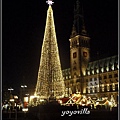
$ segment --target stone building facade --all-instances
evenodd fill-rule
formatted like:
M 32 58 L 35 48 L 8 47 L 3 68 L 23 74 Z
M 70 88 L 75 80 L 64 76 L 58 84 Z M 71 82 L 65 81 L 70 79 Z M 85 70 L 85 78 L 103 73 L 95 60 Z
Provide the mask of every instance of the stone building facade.
M 117 55 L 101 59 L 99 59 L 95 61 L 90 61 L 90 37 L 89 37 L 85 28 L 84 17 L 80 9 L 81 9 L 80 5 L 79 0 L 77 0 L 76 3 L 76 5 L 74 9 L 74 17 L 73 26 L 70 38 L 69 40 L 70 44 L 70 68 L 62 70 L 65 84 L 66 88 L 66 96 L 70 96 L 69 95 L 74 93 L 79 92 L 88 96 L 100 98 L 106 97 L 109 99 L 112 94 L 117 101 L 118 99 L 118 92 L 119 86 L 118 81 L 118 73 L 119 69 L 118 62 L 118 57 Z
M 66 96 L 70 96 L 69 95 L 74 93 L 79 92 L 82 94 L 86 94 L 84 95 L 94 97 L 100 98 L 107 97 L 109 100 L 112 94 L 116 100 L 117 102 L 118 98 L 119 83 L 118 76 L 119 67 L 118 64 L 118 56 L 110 56 L 112 57 L 103 58 L 105 59 L 100 59 L 95 61 L 89 62 L 87 67 L 82 77 L 80 76 L 79 76 L 72 78 L 71 73 L 71 68 L 65 69 L 61 71 L 63 71 L 63 75 L 66 88 Z M 81 81 L 82 79 L 82 83 Z M 81 83 L 81 87 L 80 85 Z

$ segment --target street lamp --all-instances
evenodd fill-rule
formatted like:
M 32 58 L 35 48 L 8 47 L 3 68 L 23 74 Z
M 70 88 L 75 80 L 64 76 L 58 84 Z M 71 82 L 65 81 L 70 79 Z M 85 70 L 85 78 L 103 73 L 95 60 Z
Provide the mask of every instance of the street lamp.
M 25 88 L 27 88 L 27 85 L 21 85 L 21 97 L 23 102 L 23 98 L 25 93 Z
M 22 97 L 24 93 L 24 89 L 27 88 L 27 85 L 21 85 L 22 91 L 21 90 L 22 93 Z
M 10 110 L 9 117 L 10 119 L 11 117 L 11 109 L 12 111 L 11 107 L 13 107 L 14 99 L 12 95 L 12 92 L 11 91 L 15 90 L 14 89 L 10 87 L 9 89 L 8 87 L 8 91 L 10 91 L 9 105 Z
M 11 90 L 12 92 L 14 89 L 10 87 L 9 89 L 8 87 L 8 91 L 10 91 L 10 99 L 13 98 Z
M 21 85 L 21 88 L 27 88 L 27 85 Z
M 10 94 L 13 89 L 14 91 L 14 89 L 10 87 L 10 88 L 7 89 L 10 91 Z

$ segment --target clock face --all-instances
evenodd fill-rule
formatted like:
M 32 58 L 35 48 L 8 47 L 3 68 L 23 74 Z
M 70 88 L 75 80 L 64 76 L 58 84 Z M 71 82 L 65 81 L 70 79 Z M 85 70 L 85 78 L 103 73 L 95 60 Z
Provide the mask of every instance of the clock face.
M 83 52 L 83 56 L 86 57 L 87 57 L 87 52 Z

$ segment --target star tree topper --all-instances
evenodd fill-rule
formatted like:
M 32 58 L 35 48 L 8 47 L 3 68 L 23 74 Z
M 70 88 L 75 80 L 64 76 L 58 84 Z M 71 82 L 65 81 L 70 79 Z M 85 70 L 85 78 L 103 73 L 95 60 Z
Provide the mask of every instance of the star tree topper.
M 54 2 L 51 0 L 46 1 L 47 4 L 52 5 Z

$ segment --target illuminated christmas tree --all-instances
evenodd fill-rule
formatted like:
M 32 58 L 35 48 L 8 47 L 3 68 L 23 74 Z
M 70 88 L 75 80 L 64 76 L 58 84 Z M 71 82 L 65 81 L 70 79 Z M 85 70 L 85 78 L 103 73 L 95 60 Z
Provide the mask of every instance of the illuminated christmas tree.
M 49 7 L 47 11 L 46 25 L 45 30 L 43 42 L 41 54 L 41 58 L 40 63 L 38 74 L 37 83 L 35 92 L 35 96 L 39 96 L 40 100 L 42 98 L 46 99 L 53 98 L 59 98 L 64 96 L 64 91 L 65 89 L 63 77 L 61 68 L 61 64 L 60 61 L 58 48 L 56 35 L 54 21 L 53 15 L 53 11 L 51 6 L 53 2 L 50 0 L 47 1 L 47 2 L 49 5 Z

